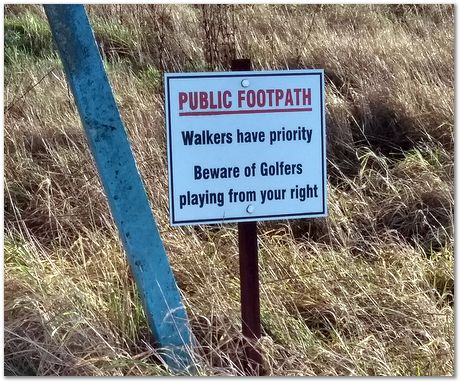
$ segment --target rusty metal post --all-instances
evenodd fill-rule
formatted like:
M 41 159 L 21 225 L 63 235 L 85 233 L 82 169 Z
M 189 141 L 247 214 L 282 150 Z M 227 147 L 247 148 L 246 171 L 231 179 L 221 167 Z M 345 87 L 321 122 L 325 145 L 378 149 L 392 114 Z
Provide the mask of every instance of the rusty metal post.
M 260 375 L 264 374 L 262 366 L 262 355 L 256 344 L 261 337 L 259 285 L 258 260 L 257 227 L 257 222 L 238 223 L 239 258 L 240 276 L 242 329 L 243 336 L 248 340 L 244 345 L 244 350 L 247 360 L 244 365 L 246 373 L 252 375 Z M 248 59 L 238 59 L 232 61 L 232 71 L 247 71 L 251 70 L 251 61 Z
M 260 308 L 259 287 L 258 260 L 257 233 L 257 222 L 238 223 L 239 256 L 240 276 L 241 305 L 242 327 L 243 336 L 249 340 L 245 345 L 245 352 L 248 364 L 245 367 L 247 372 L 251 374 L 261 375 L 263 373 L 262 368 L 262 356 L 255 343 L 261 338 Z

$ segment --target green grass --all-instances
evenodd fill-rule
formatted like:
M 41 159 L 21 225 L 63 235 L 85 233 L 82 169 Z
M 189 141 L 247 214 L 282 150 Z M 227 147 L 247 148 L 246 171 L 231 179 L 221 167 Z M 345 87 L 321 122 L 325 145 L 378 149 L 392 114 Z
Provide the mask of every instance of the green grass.
M 50 29 L 46 19 L 33 12 L 28 11 L 13 17 L 5 17 L 4 24 L 5 63 L 6 66 L 14 62 L 22 55 L 31 56 L 37 59 L 46 57 L 56 53 L 52 39 Z

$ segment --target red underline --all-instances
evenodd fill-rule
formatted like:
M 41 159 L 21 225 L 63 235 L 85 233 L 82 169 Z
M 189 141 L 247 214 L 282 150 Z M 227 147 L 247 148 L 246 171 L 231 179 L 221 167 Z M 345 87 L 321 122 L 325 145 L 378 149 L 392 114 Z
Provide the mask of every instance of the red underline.
M 246 114 L 265 113 L 269 113 L 292 112 L 308 112 L 313 110 L 310 106 L 306 108 L 296 108 L 274 109 L 267 109 L 245 110 L 230 110 L 208 111 L 202 111 L 180 112 L 178 116 L 208 116 L 215 115 L 238 114 Z

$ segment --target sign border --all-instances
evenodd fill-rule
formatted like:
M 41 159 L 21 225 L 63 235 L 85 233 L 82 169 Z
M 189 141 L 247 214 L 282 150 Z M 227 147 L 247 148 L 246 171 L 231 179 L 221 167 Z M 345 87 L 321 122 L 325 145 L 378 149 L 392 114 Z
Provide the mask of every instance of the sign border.
M 255 221 L 265 221 L 283 219 L 307 217 L 323 217 L 327 216 L 327 202 L 326 160 L 325 104 L 324 73 L 324 69 L 307 69 L 303 70 L 248 71 L 228 72 L 205 72 L 183 73 L 164 73 L 164 79 L 166 84 L 165 89 L 165 115 L 167 143 L 169 190 L 169 219 L 172 226 L 203 224 L 216 224 L 233 223 Z M 170 80 L 197 78 L 217 77 L 243 77 L 292 76 L 294 75 L 320 75 L 320 94 L 321 120 L 321 142 L 322 164 L 322 211 L 293 214 L 263 215 L 242 217 L 197 219 L 187 220 L 175 220 L 174 192 L 173 175 L 172 141 L 170 99 Z

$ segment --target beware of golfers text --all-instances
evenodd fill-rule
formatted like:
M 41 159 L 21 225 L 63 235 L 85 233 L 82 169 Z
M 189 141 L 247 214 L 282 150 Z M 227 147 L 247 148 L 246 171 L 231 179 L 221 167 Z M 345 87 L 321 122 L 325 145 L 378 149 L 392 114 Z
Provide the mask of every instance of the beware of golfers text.
M 297 70 L 290 71 L 207 73 L 174 73 L 165 74 L 166 125 L 167 129 L 169 182 L 170 218 L 172 225 L 185 225 L 326 216 L 326 179 L 324 93 L 324 74 L 322 70 Z

